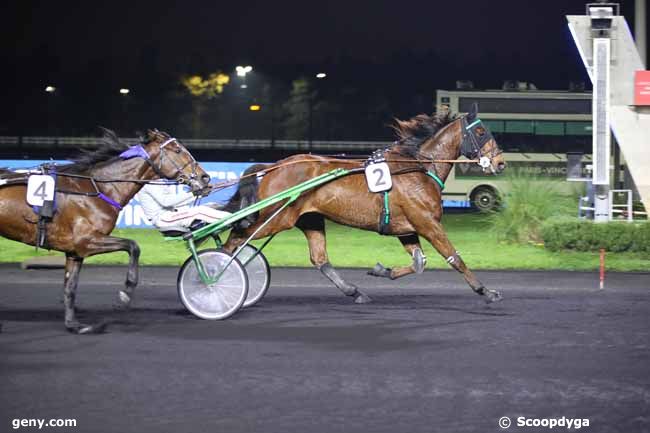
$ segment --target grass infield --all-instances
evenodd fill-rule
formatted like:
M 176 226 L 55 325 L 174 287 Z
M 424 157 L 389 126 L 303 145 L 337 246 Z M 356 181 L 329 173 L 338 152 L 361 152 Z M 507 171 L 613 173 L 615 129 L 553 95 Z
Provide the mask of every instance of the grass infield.
M 453 244 L 471 269 L 596 270 L 599 266 L 598 253 L 574 252 L 549 252 L 541 245 L 500 243 L 497 239 L 485 217 L 479 214 L 451 214 L 443 216 L 443 223 Z M 327 227 L 328 249 L 331 263 L 338 267 L 355 267 L 368 268 L 379 262 L 390 267 L 410 264 L 410 259 L 397 239 L 329 223 Z M 165 241 L 156 230 L 138 229 L 115 230 L 114 235 L 135 240 L 141 247 L 141 265 L 168 265 L 179 266 L 189 256 L 184 243 Z M 264 252 L 272 266 L 284 266 L 303 267 L 311 266 L 306 241 L 301 232 L 295 229 L 277 235 Z M 607 271 L 646 271 L 650 269 L 650 255 L 630 253 L 608 253 L 606 259 Z M 7 263 L 20 262 L 34 256 L 61 255 L 55 252 L 37 251 L 32 247 L 0 238 L 0 262 Z M 127 264 L 127 253 L 112 253 L 89 258 L 85 263 L 96 264 Z M 445 262 L 429 244 L 422 240 L 427 261 L 427 268 L 449 268 Z

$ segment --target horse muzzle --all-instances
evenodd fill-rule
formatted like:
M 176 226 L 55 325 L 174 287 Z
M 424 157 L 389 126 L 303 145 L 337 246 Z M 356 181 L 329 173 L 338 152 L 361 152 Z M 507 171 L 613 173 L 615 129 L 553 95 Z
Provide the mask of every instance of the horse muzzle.
M 188 179 L 184 182 L 189 186 L 192 192 L 196 194 L 201 195 L 204 191 L 209 190 L 210 180 L 211 180 L 210 176 L 206 173 L 199 177 L 195 177 Z

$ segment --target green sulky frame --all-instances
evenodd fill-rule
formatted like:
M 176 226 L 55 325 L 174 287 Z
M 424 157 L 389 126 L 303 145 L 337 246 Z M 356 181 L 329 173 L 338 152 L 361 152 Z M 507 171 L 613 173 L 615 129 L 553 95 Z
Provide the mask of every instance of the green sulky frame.
M 326 183 L 354 172 L 354 171 L 338 168 L 306 181 L 264 199 L 252 205 L 240 210 L 225 218 L 214 222 L 182 236 L 183 240 L 187 241 L 187 246 L 196 264 L 199 275 L 204 284 L 209 285 L 216 283 L 227 268 L 238 255 L 244 246 L 248 245 L 257 233 L 269 223 L 283 210 L 294 202 L 305 192 Z M 251 235 L 232 255 L 230 260 L 221 272 L 214 277 L 210 277 L 205 271 L 197 253 L 197 245 L 209 236 L 213 237 L 231 228 L 233 224 L 245 217 L 282 201 L 286 202 L 254 231 Z M 271 241 L 272 236 L 261 246 L 260 251 Z M 172 240 L 180 240 L 179 237 L 166 238 Z M 217 239 L 218 247 L 221 242 Z

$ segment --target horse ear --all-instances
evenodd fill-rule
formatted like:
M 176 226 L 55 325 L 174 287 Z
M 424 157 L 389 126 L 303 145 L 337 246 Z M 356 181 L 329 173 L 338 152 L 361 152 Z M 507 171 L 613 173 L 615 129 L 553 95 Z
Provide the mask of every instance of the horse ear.
M 145 141 L 146 142 L 148 143 L 155 140 L 156 136 L 156 130 L 154 129 L 155 130 L 148 129 L 144 137 Z
M 467 119 L 470 123 L 476 119 L 478 115 L 478 104 L 475 102 L 473 102 L 470 111 L 467 116 Z

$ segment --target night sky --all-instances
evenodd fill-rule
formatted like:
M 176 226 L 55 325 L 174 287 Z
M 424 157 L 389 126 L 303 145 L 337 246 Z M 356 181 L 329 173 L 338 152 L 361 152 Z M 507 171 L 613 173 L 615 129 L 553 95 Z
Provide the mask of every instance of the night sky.
M 255 72 L 272 82 L 289 82 L 301 75 L 309 76 L 322 70 L 328 74 L 329 86 L 373 87 L 388 94 L 393 115 L 430 109 L 435 88 L 452 88 L 458 79 L 473 80 L 477 88 L 499 88 L 505 79 L 534 82 L 539 89 L 566 89 L 570 81 L 586 81 L 587 77 L 567 29 L 565 14 L 584 14 L 584 1 L 566 0 L 548 0 L 543 2 L 501 1 L 304 1 L 129 1 L 12 1 L 1 6 L 2 23 L 0 44 L 4 93 L 0 134 L 7 133 L 19 122 L 25 130 L 24 118 L 47 84 L 54 85 L 72 99 L 93 98 L 103 105 L 104 94 L 114 94 L 119 87 L 128 87 L 145 99 L 170 83 L 177 83 L 180 75 L 220 70 L 231 73 L 237 64 L 252 64 Z M 622 10 L 632 25 L 633 0 L 620 2 Z

